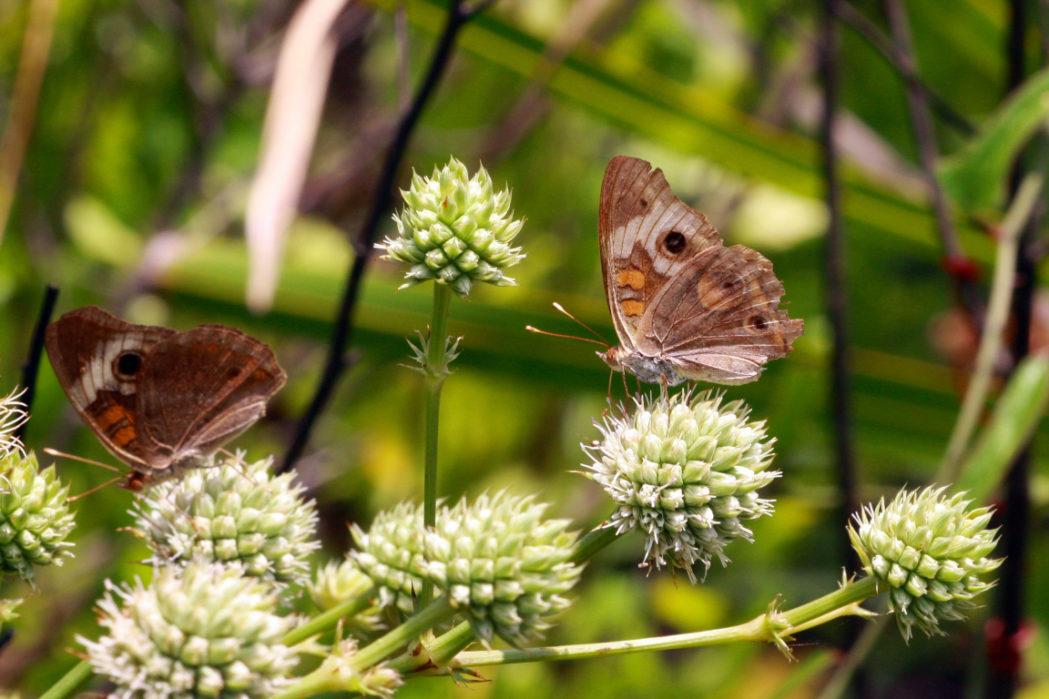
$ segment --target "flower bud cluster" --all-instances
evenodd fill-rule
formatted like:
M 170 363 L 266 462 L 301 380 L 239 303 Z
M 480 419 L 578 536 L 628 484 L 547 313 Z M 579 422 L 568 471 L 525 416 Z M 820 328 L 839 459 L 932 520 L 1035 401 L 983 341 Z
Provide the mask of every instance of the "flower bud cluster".
M 187 471 L 180 479 L 161 483 L 142 494 L 132 507 L 137 527 L 154 552 L 153 563 L 184 565 L 198 556 L 219 563 L 237 563 L 248 574 L 281 583 L 305 581 L 309 573 L 308 556 L 320 546 L 315 535 L 317 516 L 315 502 L 303 496 L 304 489 L 291 473 L 275 476 L 270 474 L 271 458 L 247 464 L 239 454 L 208 467 Z
M 154 580 L 148 588 L 138 581 L 133 585 L 112 586 L 98 605 L 99 621 L 110 632 L 95 642 L 78 636 L 96 672 L 107 676 L 117 687 L 111 696 L 126 699 L 143 696 L 170 697 L 269 697 L 290 684 L 289 675 L 298 661 L 294 650 L 281 643 L 282 638 L 295 624 L 294 617 L 276 615 L 277 588 L 254 577 L 246 577 L 234 566 L 224 566 L 197 560 L 180 569 L 172 566 L 156 569 Z
M 667 565 L 684 570 L 693 582 L 697 579 L 692 568 L 698 563 L 708 569 L 713 557 L 726 564 L 725 545 L 736 539 L 751 540 L 752 533 L 743 522 L 773 513 L 772 501 L 759 497 L 758 491 L 781 474 L 769 469 L 774 455 L 772 448 L 775 440 L 767 437 L 764 422 L 749 422 L 749 410 L 740 400 L 722 405 L 722 396 L 708 391 L 693 395 L 688 390 L 671 396 L 664 395 L 654 400 L 636 399 L 633 412 L 622 416 L 610 416 L 599 426 L 604 439 L 583 448 L 592 461 L 583 465 L 587 476 L 602 486 L 617 505 L 609 523 L 621 533 L 636 528 L 646 536 L 645 562 L 653 562 L 657 568 Z
M 406 206 L 394 218 L 398 231 L 397 236 L 387 237 L 378 247 L 385 250 L 386 257 L 410 264 L 406 285 L 432 280 L 449 286 L 461 297 L 466 297 L 475 282 L 485 282 L 500 286 L 512 285 L 514 281 L 503 273 L 506 268 L 516 264 L 524 257 L 519 247 L 513 247 L 512 242 L 522 227 L 524 221 L 515 219 L 510 211 L 511 196 L 509 190 L 493 191 L 493 181 L 482 166 L 471 179 L 464 164 L 453 158 L 442 168 L 436 168 L 428 179 L 414 173 L 409 190 L 401 192 Z
M 882 501 L 857 513 L 849 527 L 849 536 L 866 572 L 889 590 L 890 607 L 903 637 L 908 641 L 916 627 L 927 635 L 941 633 L 939 621 L 963 619 L 966 611 L 975 607 L 974 597 L 994 584 L 981 579 L 1001 565 L 1001 559 L 989 558 L 997 543 L 996 530 L 987 529 L 992 514 L 989 507 L 970 509 L 971 502 L 963 494 L 947 495 L 945 487 L 928 487 L 919 491 L 902 490 L 890 503 Z
M 32 580 L 34 566 L 53 564 L 61 565 L 64 559 L 72 555 L 70 548 L 74 545 L 67 540 L 74 527 L 74 516 L 67 501 L 68 487 L 59 480 L 53 466 L 40 471 L 34 453 L 23 454 L 16 448 L 0 458 L 0 567 L 5 571 L 17 573 L 22 579 Z
M 570 602 L 565 595 L 578 580 L 582 567 L 572 562 L 577 536 L 567 530 L 569 521 L 542 519 L 546 506 L 534 502 L 531 498 L 499 493 L 493 496 L 483 495 L 472 504 L 464 500 L 452 507 L 440 507 L 435 529 L 427 532 L 422 525 L 422 509 L 405 503 L 377 516 L 367 533 L 355 526 L 352 533 L 359 549 L 351 555 L 380 589 L 380 599 L 408 612 L 425 579 L 431 582 L 472 624 L 479 637 L 486 641 L 497 635 L 513 643 L 539 637 L 549 624 L 549 617 L 566 608 Z

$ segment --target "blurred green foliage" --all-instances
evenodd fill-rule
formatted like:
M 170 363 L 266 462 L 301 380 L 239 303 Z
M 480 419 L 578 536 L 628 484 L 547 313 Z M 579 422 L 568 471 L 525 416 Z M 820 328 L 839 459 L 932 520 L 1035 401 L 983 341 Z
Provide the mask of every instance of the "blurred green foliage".
M 557 300 L 612 342 L 597 251 L 597 196 L 606 161 L 621 152 L 662 166 L 677 194 L 708 214 L 729 242 L 744 241 L 773 259 L 792 316 L 806 319 L 806 333 L 788 358 L 773 363 L 759 383 L 725 390 L 748 401 L 778 439 L 777 514 L 756 523 L 754 544 L 735 543 L 729 568 L 714 567 L 701 586 L 637 570 L 638 540 L 621 541 L 597 557 L 551 642 L 568 643 L 692 630 L 743 620 L 762 611 L 779 594 L 789 606 L 834 589 L 845 560 L 827 405 L 829 329 L 824 315 L 822 182 L 815 134 L 819 95 L 814 66 L 818 3 L 777 0 L 750 3 L 607 0 L 593 22 L 580 27 L 572 0 L 499 1 L 465 28 L 457 55 L 412 141 L 400 182 L 454 155 L 473 168 L 481 158 L 498 186 L 510 185 L 528 259 L 513 270 L 519 288 L 477 288 L 470 301 L 452 303 L 451 333 L 464 336 L 463 351 L 443 394 L 440 492 L 450 498 L 504 488 L 536 493 L 583 530 L 600 522 L 610 508 L 595 486 L 574 472 L 582 457 L 578 445 L 598 436 L 592 422 L 623 389 L 586 344 L 527 333 L 528 323 L 558 333 L 587 334 L 549 307 Z M 404 91 L 419 78 L 444 15 L 443 2 L 379 0 L 347 11 L 315 157 L 286 254 L 273 312 L 257 318 L 243 308 L 247 261 L 242 233 L 245 196 L 253 174 L 276 52 L 293 7 L 275 0 L 160 0 L 144 2 L 65 0 L 60 6 L 49 64 L 0 259 L 0 393 L 16 384 L 45 282 L 61 287 L 60 311 L 95 302 L 132 320 L 184 328 L 207 321 L 235 325 L 272 344 L 291 378 L 265 421 L 239 442 L 255 456 L 283 450 L 314 389 L 358 230 Z M 842 25 L 845 208 L 854 366 L 855 449 L 865 502 L 933 477 L 955 417 L 963 374 L 929 340 L 966 349 L 972 340 L 936 321 L 953 303 L 951 284 L 941 270 L 931 210 L 923 200 L 900 76 L 857 33 Z M 321 504 L 327 556 L 340 556 L 347 545 L 346 521 L 368 522 L 377 510 L 421 494 L 423 385 L 406 369 L 407 337 L 425 326 L 431 306 L 428 286 L 397 292 L 401 269 L 375 261 L 356 314 L 358 363 L 346 374 L 298 470 Z M 801 635 L 794 666 L 769 647 L 742 646 L 502 668 L 467 689 L 442 679 L 413 679 L 401 696 L 809 696 L 826 675 L 831 659 L 826 649 L 845 634 L 841 624 Z M 129 493 L 109 487 L 79 502 L 76 558 L 61 568 L 42 571 L 12 642 L 0 652 L 0 683 L 36 696 L 72 663 L 73 635 L 97 633 L 91 608 L 107 576 L 120 581 L 147 574 L 145 548 L 127 532 Z M 1045 101 L 990 121 L 1004 101 L 1004 3 L 987 0 L 948 3 L 908 3 L 919 65 L 925 83 L 974 124 L 1032 124 L 1044 115 Z M 903 642 L 886 633 L 868 661 L 868 677 L 879 696 L 927 685 L 953 690 L 980 681 L 982 615 L 942 637 Z M 43 368 L 27 439 L 30 448 L 53 447 L 112 461 L 71 411 L 50 370 Z M 1036 438 L 1028 609 L 1039 631 L 1049 625 L 1048 589 L 1046 439 Z M 0 2 L 0 121 L 6 121 L 30 2 Z M 963 245 L 986 270 L 993 257 L 993 243 L 960 215 Z M 62 461 L 60 471 L 78 493 L 107 477 L 93 467 Z M 1025 666 L 1031 681 L 1049 682 L 1049 647 L 1034 645 Z M 964 153 L 968 137 L 940 121 L 937 134 L 944 153 Z M 984 204 L 995 182 L 968 161 Z M 856 4 L 884 30 L 877 3 Z M 576 31 L 561 62 L 552 48 Z M 4 595 L 28 594 L 8 581 Z

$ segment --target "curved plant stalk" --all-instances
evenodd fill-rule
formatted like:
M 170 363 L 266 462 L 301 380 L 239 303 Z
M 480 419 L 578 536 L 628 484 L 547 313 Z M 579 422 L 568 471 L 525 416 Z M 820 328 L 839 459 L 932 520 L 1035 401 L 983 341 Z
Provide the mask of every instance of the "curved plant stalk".
M 1001 350 L 1003 333 L 1008 317 L 1014 279 L 1019 236 L 1037 201 L 1042 187 L 1042 177 L 1032 172 L 1025 177 L 1000 228 L 994 274 L 986 321 L 977 356 L 975 369 L 970 381 L 937 478 L 937 482 L 948 483 L 957 481 L 961 466 L 961 458 L 969 444 L 986 400 L 993 376 L 995 362 Z

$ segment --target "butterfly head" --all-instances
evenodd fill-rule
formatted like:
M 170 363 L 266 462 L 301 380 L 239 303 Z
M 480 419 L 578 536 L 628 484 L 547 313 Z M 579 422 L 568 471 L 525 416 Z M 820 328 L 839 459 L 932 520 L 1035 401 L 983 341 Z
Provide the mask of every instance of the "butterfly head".
M 653 383 L 664 383 L 669 386 L 676 385 L 683 382 L 687 378 L 679 373 L 670 361 L 659 357 L 646 356 L 636 352 L 630 352 L 617 345 L 605 351 L 595 353 L 610 367 L 619 371 L 627 370 L 634 374 L 644 382 Z

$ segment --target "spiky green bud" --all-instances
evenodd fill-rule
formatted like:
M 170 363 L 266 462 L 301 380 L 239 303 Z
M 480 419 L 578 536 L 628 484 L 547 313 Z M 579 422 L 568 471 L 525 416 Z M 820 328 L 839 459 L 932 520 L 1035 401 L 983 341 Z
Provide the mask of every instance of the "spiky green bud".
M 735 539 L 752 540 L 752 533 L 743 522 L 773 513 L 772 500 L 759 497 L 757 492 L 781 474 L 771 469 L 774 439 L 766 437 L 765 423 L 748 421 L 749 409 L 741 400 L 722 405 L 722 395 L 706 391 L 693 396 L 689 390 L 652 400 L 636 398 L 633 413 L 624 416 L 610 415 L 598 427 L 604 439 L 583 447 L 592 462 L 583 464 L 587 476 L 604 487 L 617 506 L 609 523 L 621 533 L 635 528 L 647 537 L 644 562 L 683 569 L 694 583 L 696 579 L 693 567 L 698 563 L 708 569 L 713 558 L 726 565 L 725 546 Z
M 571 604 L 565 593 L 577 582 L 582 568 L 570 561 L 575 551 L 576 533 L 568 532 L 569 520 L 543 520 L 546 505 L 536 503 L 530 498 L 500 493 L 494 496 L 483 495 L 472 504 L 463 500 L 453 507 L 439 507 L 434 531 L 424 530 L 422 507 L 405 503 L 378 515 L 367 533 L 355 526 L 351 529 L 359 549 L 350 555 L 379 588 L 380 602 L 410 613 L 424 579 L 429 579 L 472 624 L 479 638 L 486 641 L 497 635 L 513 643 L 536 638 L 549 626 L 549 618 Z
M 435 529 L 426 534 L 426 575 L 438 589 L 446 592 L 453 606 L 466 615 L 478 637 L 486 642 L 496 635 L 513 644 L 538 638 L 550 625 L 550 617 L 568 607 L 571 600 L 564 595 L 578 582 L 582 567 L 572 562 L 578 535 L 567 530 L 570 521 L 562 519 L 543 519 L 546 504 L 536 503 L 532 497 L 520 497 L 501 492 L 492 496 L 482 495 L 473 503 L 462 500 L 452 508 L 441 508 Z
M 413 173 L 410 189 L 401 191 L 406 206 L 394 218 L 399 234 L 387 238 L 376 247 L 385 250 L 385 257 L 410 264 L 405 286 L 432 279 L 437 283 L 449 285 L 460 297 L 466 297 L 475 282 L 485 282 L 500 286 L 513 285 L 514 280 L 504 275 L 504 270 L 523 259 L 521 248 L 510 245 L 523 225 L 523 221 L 514 219 L 510 207 L 510 190 L 494 192 L 491 178 L 483 167 L 471 178 L 465 166 L 454 157 L 441 169 L 435 167 L 429 179 Z
M 33 451 L 24 455 L 15 450 L 0 458 L 0 566 L 5 571 L 14 572 L 24 579 L 32 580 L 34 566 L 53 564 L 60 565 L 66 557 L 73 556 L 69 549 L 74 545 L 67 540 L 74 526 L 74 517 L 67 501 L 68 487 L 59 480 L 53 466 L 40 471 Z
M 254 577 L 244 577 L 238 569 L 195 560 L 184 568 L 168 567 L 157 569 L 152 585 L 145 587 L 139 579 L 134 585 L 115 586 L 107 581 L 108 591 L 98 605 L 100 623 L 109 633 L 95 642 L 79 637 L 97 674 L 104 675 L 117 686 L 111 696 L 127 699 L 138 697 L 196 698 L 201 697 L 241 698 L 270 697 L 289 684 L 289 676 L 298 661 L 294 650 L 282 644 L 280 639 L 295 625 L 295 618 L 276 615 L 277 588 Z
M 141 494 L 132 507 L 138 529 L 154 552 L 152 563 L 183 565 L 199 556 L 218 563 L 235 563 L 243 567 L 246 574 L 281 583 L 305 581 L 309 575 L 308 557 L 320 545 L 316 538 L 317 513 L 314 502 L 303 495 L 304 489 L 291 472 L 276 477 L 270 473 L 272 458 L 246 463 L 240 454 L 209 467 L 188 471 L 181 479 L 161 483 Z
M 378 588 L 380 605 L 384 607 L 392 605 L 406 614 L 414 611 L 414 601 L 422 588 L 425 565 L 425 555 L 423 541 L 423 510 L 421 505 L 402 503 L 392 509 L 378 513 L 367 532 L 355 524 L 351 525 L 351 534 L 357 546 L 357 550 L 351 552 L 352 559 Z
M 915 627 L 927 635 L 942 634 L 939 621 L 964 619 L 966 611 L 976 607 L 972 598 L 995 584 L 980 579 L 1000 566 L 1001 559 L 989 558 L 997 543 L 996 531 L 988 528 L 992 513 L 988 507 L 969 509 L 972 503 L 961 494 L 947 496 L 945 487 L 928 487 L 919 491 L 901 490 L 891 502 L 868 506 L 856 514 L 848 529 L 852 544 L 868 574 L 878 579 L 879 585 L 889 589 L 890 610 L 895 614 L 898 627 L 905 640 L 909 640 Z

